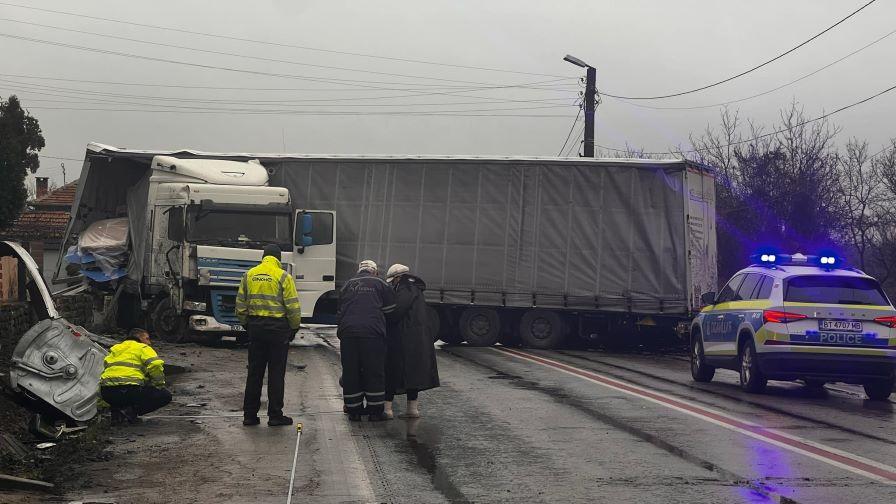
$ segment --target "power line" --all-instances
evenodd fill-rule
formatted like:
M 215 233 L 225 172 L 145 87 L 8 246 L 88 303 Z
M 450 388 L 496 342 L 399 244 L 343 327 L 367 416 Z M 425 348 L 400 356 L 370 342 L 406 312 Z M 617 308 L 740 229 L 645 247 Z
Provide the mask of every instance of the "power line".
M 711 88 L 726 83 L 755 71 L 795 51 L 813 41 L 838 26 L 878 0 L 870 0 L 859 8 L 830 26 L 794 47 L 768 60 L 749 69 L 729 77 L 713 83 L 689 90 L 662 95 L 652 96 L 626 96 L 610 94 L 602 90 L 600 91 L 602 95 L 620 99 L 635 100 L 652 100 L 670 98 L 690 94 Z
M 81 95 L 175 102 L 202 103 L 253 104 L 278 104 L 299 103 L 312 104 L 319 103 L 323 105 L 330 104 L 337 102 L 355 102 L 369 100 L 392 100 L 400 98 L 430 96 L 434 93 L 421 93 L 368 97 L 319 98 L 291 100 L 287 99 L 271 100 L 210 99 L 206 99 L 113 93 L 45 85 L 0 78 L 0 83 L 16 86 L 20 89 L 37 94 L 57 95 L 40 92 L 42 90 L 69 92 Z M 533 99 L 502 99 L 472 95 L 458 96 L 482 100 L 492 103 L 548 103 L 569 102 L 569 98 Z M 461 102 L 377 104 L 352 104 L 343 106 L 402 106 L 411 105 L 418 106 L 429 105 L 438 106 L 443 105 L 480 104 L 481 102 Z M 455 92 L 437 94 L 448 94 L 455 96 Z
M 47 155 L 40 153 L 38 154 L 39 158 L 45 158 L 57 160 L 65 160 L 76 161 L 80 162 L 83 161 L 83 158 L 78 158 L 62 157 Z
M 682 107 L 669 107 L 653 106 L 635 103 L 624 100 L 618 100 L 627 104 L 641 108 L 645 108 L 657 110 L 689 110 L 713 108 L 746 101 L 772 93 L 806 79 L 840 62 L 853 56 L 895 34 L 895 29 L 860 48 L 851 52 L 844 56 L 813 71 L 789 82 L 763 92 L 742 98 L 709 105 Z
M 575 136 L 576 139 L 582 139 L 569 145 L 568 149 L 564 156 L 565 157 L 569 157 L 572 153 L 574 149 L 578 153 L 578 148 L 576 147 L 580 147 L 584 142 L 584 137 L 583 135 L 585 127 L 584 122 L 579 128 Z
M 280 111 L 291 112 L 305 112 L 299 109 L 271 109 L 215 107 L 203 107 L 191 105 L 173 105 L 98 98 L 92 98 L 40 91 L 25 90 L 26 93 L 66 98 L 70 100 L 32 100 L 36 101 L 63 101 L 64 103 L 84 103 L 117 104 L 163 108 L 175 111 L 180 110 L 202 110 L 226 112 L 276 112 Z M 420 104 L 366 104 L 334 105 L 341 107 L 351 107 L 356 108 L 362 106 L 375 107 L 398 106 L 406 107 L 413 106 L 427 106 L 478 105 L 482 102 L 467 102 L 462 103 Z M 514 110 L 523 110 L 553 108 L 566 108 L 574 104 L 552 104 L 543 106 L 472 110 L 473 111 Z M 308 112 L 321 112 L 327 110 L 308 110 Z M 335 106 L 330 103 L 316 106 Z M 464 112 L 471 111 L 465 109 L 453 112 Z M 420 112 L 413 110 L 409 110 L 406 112 Z M 72 102 L 71 99 L 80 100 L 76 102 Z
M 265 87 L 185 85 L 178 84 L 92 80 L 31 75 L 23 74 L 10 74 L 0 73 L 0 76 L 7 77 L 83 83 L 110 85 L 144 87 L 191 89 L 245 91 L 311 91 L 334 92 L 357 92 L 366 90 L 350 89 L 281 87 L 277 88 Z M 526 83 L 495 86 L 441 86 L 435 89 L 457 90 L 445 93 L 458 93 L 510 88 L 555 91 L 560 91 L 571 85 L 546 86 L 545 84 L 555 83 L 563 79 L 552 79 Z M 390 88 L 389 91 L 425 91 L 417 88 Z
M 806 120 L 794 125 L 750 138 L 719 146 L 719 148 L 725 148 L 751 142 L 788 131 L 815 122 L 819 121 L 851 108 L 865 103 L 896 89 L 896 85 L 895 85 L 861 100 L 837 109 L 833 111 L 811 119 Z M 678 153 L 681 154 L 691 154 L 711 150 L 708 148 L 700 149 L 680 150 L 665 152 L 644 152 L 641 154 L 650 155 L 665 155 Z M 623 153 L 623 149 L 600 145 L 599 147 L 609 150 Z
M 75 17 L 161 30 L 192 35 L 265 45 L 278 47 L 289 48 L 318 52 L 376 59 L 438 66 L 443 67 L 460 68 L 494 72 L 549 77 L 569 78 L 568 77 L 541 73 L 455 64 L 407 58 L 384 56 L 364 53 L 318 48 L 307 46 L 273 42 L 211 33 L 194 31 L 170 27 L 81 14 L 68 11 L 63 11 L 36 7 L 4 2 L 0 2 L 0 5 Z
M 581 115 L 582 109 L 581 106 L 571 126 L 563 145 L 558 153 L 558 156 L 561 156 L 568 143 Z
M 326 69 L 406 78 L 441 81 L 446 82 L 492 86 L 494 83 L 453 79 L 367 70 L 362 69 L 315 64 L 306 62 L 273 58 L 197 48 L 186 46 L 100 33 L 25 21 L 7 18 L 0 18 L 3 21 L 51 29 L 73 33 L 84 34 L 162 47 L 198 52 L 208 54 L 220 55 L 262 61 L 287 64 Z M 396 84 L 391 82 L 377 82 L 385 84 Z

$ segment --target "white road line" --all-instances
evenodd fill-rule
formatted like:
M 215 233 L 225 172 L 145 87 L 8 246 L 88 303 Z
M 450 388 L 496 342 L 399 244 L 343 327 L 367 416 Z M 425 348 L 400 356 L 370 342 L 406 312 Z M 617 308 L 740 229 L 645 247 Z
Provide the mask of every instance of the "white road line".
M 874 480 L 888 484 L 896 484 L 896 468 L 816 442 L 776 430 L 764 428 L 760 425 L 668 395 L 557 361 L 521 351 L 495 347 L 495 351 L 552 369 L 668 408 L 785 449 Z

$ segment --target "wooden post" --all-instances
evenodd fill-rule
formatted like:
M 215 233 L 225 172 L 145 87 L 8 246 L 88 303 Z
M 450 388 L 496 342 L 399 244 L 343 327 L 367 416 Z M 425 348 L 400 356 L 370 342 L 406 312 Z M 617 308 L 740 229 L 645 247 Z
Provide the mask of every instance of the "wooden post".
M 0 302 L 18 301 L 18 259 L 11 257 L 2 257 L 0 260 Z

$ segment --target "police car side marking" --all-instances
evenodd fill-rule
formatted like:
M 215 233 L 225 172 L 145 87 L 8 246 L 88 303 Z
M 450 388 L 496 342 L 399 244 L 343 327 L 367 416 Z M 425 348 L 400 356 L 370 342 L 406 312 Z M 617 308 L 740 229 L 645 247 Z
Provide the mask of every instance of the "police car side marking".
M 819 443 L 761 426 L 718 411 L 713 410 L 667 395 L 553 360 L 537 356 L 530 353 L 503 347 L 493 347 L 494 350 L 511 356 L 565 373 L 591 382 L 683 413 L 745 435 L 806 456 L 886 484 L 896 485 L 896 468 Z

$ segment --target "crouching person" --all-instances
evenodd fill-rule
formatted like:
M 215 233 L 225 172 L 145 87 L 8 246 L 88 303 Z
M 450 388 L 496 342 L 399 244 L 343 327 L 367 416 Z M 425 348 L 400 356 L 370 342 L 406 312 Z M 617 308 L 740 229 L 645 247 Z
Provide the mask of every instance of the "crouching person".
M 104 359 L 104 369 L 100 381 L 100 394 L 103 400 L 112 407 L 112 424 L 119 424 L 124 422 L 135 423 L 139 421 L 139 416 L 155 411 L 171 402 L 173 396 L 165 387 L 164 362 L 152 348 L 148 332 L 143 329 L 135 328 L 130 330 L 125 341 L 111 347 L 110 352 Z

